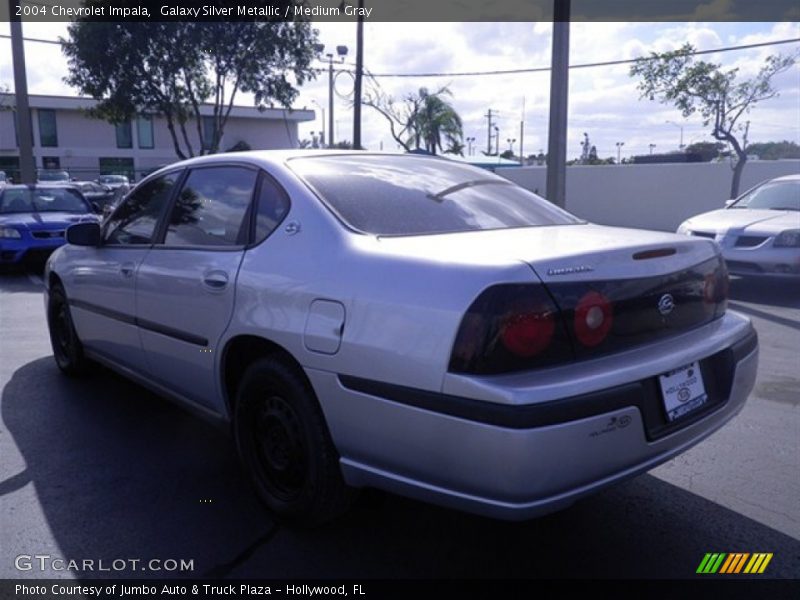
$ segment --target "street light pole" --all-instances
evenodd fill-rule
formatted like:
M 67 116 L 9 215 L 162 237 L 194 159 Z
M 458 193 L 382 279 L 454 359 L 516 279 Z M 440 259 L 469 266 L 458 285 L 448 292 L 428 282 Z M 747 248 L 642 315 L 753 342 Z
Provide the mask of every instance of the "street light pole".
M 320 141 L 321 148 L 325 148 L 325 108 L 321 105 L 314 99 L 312 99 L 312 102 L 317 105 L 320 109 L 322 113 L 321 124 L 322 122 L 322 129 L 320 133 L 321 136 Z
M 674 125 L 674 126 L 679 127 L 680 131 L 680 138 L 679 149 L 682 150 L 686 147 L 685 146 L 683 142 L 683 125 L 681 124 L 676 123 L 670 120 L 667 120 L 666 123 Z
M 621 164 L 621 147 L 624 146 L 624 142 L 616 142 L 617 152 L 617 165 Z
M 650 155 L 654 154 L 653 153 L 653 150 L 656 146 L 656 144 L 652 143 L 650 143 L 649 146 Z

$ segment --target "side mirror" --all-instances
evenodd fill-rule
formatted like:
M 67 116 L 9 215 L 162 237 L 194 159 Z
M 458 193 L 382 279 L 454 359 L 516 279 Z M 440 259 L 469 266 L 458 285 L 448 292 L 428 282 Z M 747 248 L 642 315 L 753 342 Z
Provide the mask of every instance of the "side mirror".
M 94 213 L 99 214 L 101 214 L 103 211 L 102 207 L 95 201 L 93 201 L 90 203 Z
M 736 200 L 737 199 L 730 199 L 725 201 L 725 206 L 726 208 L 732 205 Z
M 75 224 L 69 227 L 66 231 L 66 239 L 67 243 L 80 246 L 91 246 L 95 247 L 100 245 L 101 239 L 101 228 L 99 224 L 95 222 L 84 222 Z

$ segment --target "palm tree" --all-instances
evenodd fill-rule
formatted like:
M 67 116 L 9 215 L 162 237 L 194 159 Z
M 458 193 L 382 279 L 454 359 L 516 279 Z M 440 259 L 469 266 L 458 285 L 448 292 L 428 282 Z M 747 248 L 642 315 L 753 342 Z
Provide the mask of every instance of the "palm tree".
M 415 106 L 416 110 L 410 115 L 408 129 L 411 133 L 410 139 L 418 150 L 424 145 L 425 150 L 435 155 L 437 150 L 444 150 L 443 139 L 450 147 L 460 143 L 463 137 L 462 120 L 452 105 L 442 98 L 443 95 L 451 95 L 450 91 L 446 88 L 432 94 L 425 88 L 421 88 Z

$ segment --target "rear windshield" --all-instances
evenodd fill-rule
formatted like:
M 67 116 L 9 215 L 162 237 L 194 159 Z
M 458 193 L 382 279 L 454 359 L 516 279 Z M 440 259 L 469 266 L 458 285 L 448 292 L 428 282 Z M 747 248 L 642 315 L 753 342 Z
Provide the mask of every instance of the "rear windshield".
M 378 235 L 413 235 L 581 223 L 577 218 L 530 192 L 485 170 L 453 162 L 447 159 L 407 156 L 363 155 L 340 155 L 338 156 L 298 158 L 289 160 L 290 167 L 311 186 L 348 226 L 362 232 Z
M 90 212 L 89 207 L 77 191 L 67 188 L 10 188 L 0 192 L 0 213 L 63 212 L 85 213 Z

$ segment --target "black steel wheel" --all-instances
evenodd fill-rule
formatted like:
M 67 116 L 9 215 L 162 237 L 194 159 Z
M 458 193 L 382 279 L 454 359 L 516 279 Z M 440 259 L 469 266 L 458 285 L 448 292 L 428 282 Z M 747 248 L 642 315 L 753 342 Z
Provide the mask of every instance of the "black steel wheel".
M 89 362 L 84 355 L 83 348 L 74 327 L 65 291 L 61 285 L 55 284 L 50 290 L 47 314 L 51 343 L 55 360 L 58 366 L 66 375 L 73 376 L 83 374 L 88 370 Z
M 282 520 L 296 525 L 315 526 L 331 521 L 345 512 L 355 498 L 355 490 L 344 483 L 339 466 L 339 456 L 335 449 L 313 390 L 298 369 L 275 357 L 266 357 L 255 362 L 246 370 L 238 387 L 234 415 L 234 431 L 238 452 L 261 500 Z

